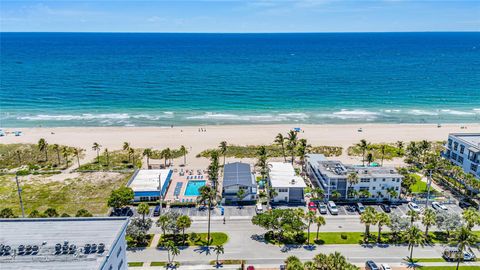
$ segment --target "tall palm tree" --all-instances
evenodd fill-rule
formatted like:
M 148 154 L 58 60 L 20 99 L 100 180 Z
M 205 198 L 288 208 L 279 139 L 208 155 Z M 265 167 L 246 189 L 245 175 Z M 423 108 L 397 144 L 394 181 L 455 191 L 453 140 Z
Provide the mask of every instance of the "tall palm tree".
M 210 164 L 208 167 L 208 175 L 211 182 L 213 183 L 215 191 L 217 190 L 218 186 L 218 182 L 219 174 L 218 176 L 219 170 L 218 153 L 217 151 L 213 151 L 210 156 Z
M 372 207 L 368 206 L 370 207 L 366 207 L 365 211 L 361 214 L 360 219 L 361 223 L 364 223 L 365 225 L 365 231 L 364 240 L 368 240 L 370 236 L 370 225 L 375 224 L 376 222 L 377 214 L 376 210 Z
M 162 154 L 161 155 L 164 159 L 164 164 L 166 168 L 167 165 L 167 159 L 169 162 L 169 167 L 171 164 L 170 159 L 172 155 L 171 149 L 167 147 L 166 149 L 162 150 Z
M 131 155 L 132 159 L 132 165 L 135 169 L 136 167 L 135 153 L 135 149 L 133 148 L 129 148 L 128 153 L 130 157 Z
M 209 247 L 211 238 L 210 237 L 210 229 L 211 223 L 210 225 L 211 217 L 211 210 L 217 203 L 218 199 L 217 195 L 216 190 L 209 186 L 202 186 L 199 190 L 200 194 L 197 198 L 197 203 L 200 204 L 207 206 L 208 210 L 208 217 L 207 238 L 207 247 L 208 245 Z
M 405 236 L 405 241 L 408 245 L 408 249 L 410 252 L 409 260 L 413 260 L 413 250 L 415 246 L 419 245 L 423 247 L 425 241 L 424 236 L 421 230 L 416 226 L 410 226 L 405 233 L 404 238 Z
M 58 165 L 60 165 L 61 162 L 60 157 L 60 148 L 59 144 L 53 144 L 52 149 L 53 147 L 53 149 L 57 154 Z
M 285 261 L 286 265 L 286 269 L 289 270 L 303 270 L 303 265 L 299 259 L 295 256 L 291 255 L 293 256 L 286 257 L 288 258 Z
M 454 238 L 451 244 L 456 245 L 458 249 L 457 262 L 456 269 L 458 270 L 459 268 L 459 264 L 463 259 L 463 257 L 464 251 L 478 244 L 478 238 L 471 230 L 468 226 L 461 226 L 455 233 L 455 234 Z
M 357 184 L 359 181 L 358 173 L 355 171 L 348 174 L 347 179 L 347 181 L 349 185 L 348 195 L 346 196 L 350 197 L 354 197 L 352 196 L 353 186 L 353 185 Z
M 286 159 L 285 144 L 285 140 L 284 136 L 280 133 L 279 132 L 275 138 L 274 142 L 277 144 L 281 146 L 282 152 L 284 159 L 285 163 L 287 161 Z
M 322 226 L 326 224 L 325 220 L 323 216 L 317 216 L 314 221 L 317 226 L 316 237 L 316 241 L 318 241 L 319 229 Z
M 101 145 L 100 145 L 96 142 L 94 142 L 92 148 L 92 150 L 96 151 L 97 155 L 97 163 L 100 164 L 99 154 L 100 148 L 101 150 Z
M 427 240 L 429 237 L 428 231 L 430 226 L 434 225 L 436 222 L 436 214 L 434 210 L 430 209 L 426 209 L 423 214 L 422 221 L 422 223 L 425 227 L 425 236 Z
M 224 249 L 223 245 L 216 245 L 213 249 L 214 253 L 215 251 L 216 257 L 216 264 L 218 267 L 219 263 L 219 256 L 220 254 L 224 254 Z
M 167 228 L 168 228 L 170 221 L 170 217 L 167 215 L 160 215 L 156 223 L 157 226 L 161 228 L 162 232 L 162 237 L 165 237 Z
M 410 222 L 412 226 L 414 222 L 419 219 L 419 213 L 413 210 L 408 210 L 406 214 L 406 215 L 410 217 Z
M 143 151 L 142 155 L 147 158 L 147 168 L 150 168 L 149 164 L 149 160 L 152 155 L 152 150 L 151 148 L 147 148 Z
M 42 139 L 39 139 L 37 146 L 40 152 L 44 152 L 45 156 L 45 161 L 48 161 L 48 144 L 44 138 L 40 138 Z
M 150 210 L 149 209 L 149 205 L 147 203 L 143 202 L 139 204 L 137 208 L 137 212 L 142 215 L 142 220 L 145 221 L 145 215 L 147 215 L 148 214 Z
M 130 143 L 126 142 L 124 142 L 123 145 L 122 149 L 127 152 L 128 156 L 128 162 L 130 162 L 130 158 L 129 149 L 131 148 Z
M 62 155 L 66 163 L 66 168 L 70 167 L 69 166 L 69 161 L 68 156 L 69 158 L 70 152 L 71 152 L 69 148 L 64 146 L 62 149 Z
M 317 269 L 328 269 L 329 265 L 328 264 L 328 257 L 326 254 L 320 253 L 316 255 L 315 255 L 313 259 L 313 261 Z
M 105 148 L 104 151 L 105 156 L 106 160 L 106 166 L 109 167 L 109 160 L 110 162 L 109 157 L 109 152 L 108 148 Z
M 381 241 L 381 235 L 382 227 L 385 226 L 389 226 L 391 222 L 390 217 L 388 214 L 382 212 L 378 212 L 376 216 L 376 223 L 378 227 L 378 235 L 377 242 L 380 243 Z
M 180 151 L 182 154 L 184 158 L 183 164 L 185 167 L 186 163 L 186 158 L 187 150 L 185 146 L 183 145 L 180 146 Z
M 368 164 L 369 167 L 374 160 L 374 157 L 372 153 L 370 151 L 367 155 L 366 160 Z
M 316 219 L 315 212 L 307 210 L 307 211 L 304 215 L 304 217 L 307 223 L 307 244 L 309 247 L 310 243 L 310 227 L 313 222 L 315 222 L 315 217 Z
M 386 150 L 386 146 L 387 145 L 383 144 L 381 146 L 381 166 L 383 166 L 383 163 Z
M 471 230 L 476 224 L 479 225 L 480 225 L 480 212 L 478 211 L 474 208 L 472 207 L 467 208 L 469 209 L 464 210 L 462 214 L 463 218 L 467 224 L 467 227 Z
M 73 150 L 73 154 L 77 159 L 78 167 L 80 167 L 80 161 L 79 157 L 83 151 L 83 149 L 79 148 L 74 148 Z
M 183 245 L 185 245 L 185 229 L 186 229 L 190 228 L 192 221 L 190 217 L 186 215 L 181 215 L 177 220 L 176 225 L 178 229 L 182 230 L 182 235 Z
M 369 143 L 364 139 L 363 139 L 359 142 L 361 143 L 356 144 L 357 148 L 358 146 L 362 152 L 362 166 L 364 166 L 365 160 L 365 155 L 366 151 L 370 148 L 370 143 Z
M 264 181 L 265 185 L 267 201 L 267 209 L 270 209 L 270 201 L 271 197 L 270 186 L 269 182 L 267 178 L 269 169 L 268 166 L 268 156 L 266 148 L 264 145 L 260 146 L 257 152 L 258 159 L 256 164 L 254 165 L 259 168 L 262 179 Z
M 300 139 L 298 142 L 298 146 L 297 153 L 299 157 L 302 168 L 303 171 L 304 167 L 304 166 L 307 153 L 311 152 L 310 151 L 311 145 L 308 144 L 306 139 Z
M 227 150 L 227 143 L 226 141 L 222 141 L 219 146 L 220 150 L 220 152 L 223 156 L 223 166 L 225 165 L 225 161 Z
M 292 165 L 293 165 L 295 157 L 295 152 L 298 142 L 298 137 L 296 132 L 292 130 L 290 130 L 287 135 L 287 148 L 290 152 L 291 156 L 291 161 Z
M 165 245 L 164 247 L 167 249 L 168 257 L 168 267 L 171 267 L 173 263 L 175 256 L 179 255 L 180 253 L 180 252 L 179 248 L 175 245 L 173 241 L 168 241 Z

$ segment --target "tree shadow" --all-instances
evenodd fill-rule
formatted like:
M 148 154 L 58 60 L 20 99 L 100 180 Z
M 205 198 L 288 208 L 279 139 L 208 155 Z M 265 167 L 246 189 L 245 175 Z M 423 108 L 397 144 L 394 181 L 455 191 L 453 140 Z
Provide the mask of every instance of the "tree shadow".
M 249 237 L 253 240 L 258 241 L 256 242 L 266 243 L 266 244 L 268 243 L 265 238 L 263 234 L 254 234 Z
M 280 251 L 284 253 L 288 252 L 294 249 L 297 249 L 302 248 L 302 245 L 284 245 L 281 249 Z
M 211 248 L 208 246 L 199 246 L 199 247 L 194 249 L 194 251 L 200 254 L 205 253 L 205 255 L 210 255 L 211 253 Z
M 303 247 L 305 250 L 312 251 L 316 250 L 317 248 L 315 245 L 311 244 L 310 245 L 306 245 Z

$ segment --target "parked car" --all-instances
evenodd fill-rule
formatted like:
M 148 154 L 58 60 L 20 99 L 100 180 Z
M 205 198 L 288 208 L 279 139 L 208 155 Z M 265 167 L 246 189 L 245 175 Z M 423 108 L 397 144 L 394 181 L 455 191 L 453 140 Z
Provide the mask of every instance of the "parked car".
M 159 216 L 160 214 L 160 205 L 156 205 L 153 212 L 153 216 Z
M 442 254 L 443 258 L 447 261 L 457 261 L 459 250 L 457 247 L 447 247 L 443 252 Z M 472 261 L 476 259 L 475 254 L 469 250 L 468 251 L 464 251 L 463 258 L 464 261 Z
M 379 268 L 374 261 L 370 260 L 366 262 L 365 265 L 365 269 L 368 270 L 380 270 Z
M 315 202 L 310 201 L 308 204 L 308 210 L 314 212 L 316 212 L 317 208 L 317 206 Z
M 261 203 L 257 203 L 256 205 L 255 212 L 256 210 L 256 214 L 260 214 L 263 213 L 263 207 Z
M 381 264 L 381 269 L 384 270 L 391 270 L 392 268 L 387 264 Z
M 409 202 L 408 205 L 409 208 L 414 211 L 419 213 L 420 212 L 420 208 L 419 207 L 416 203 L 412 202 Z
M 122 208 L 116 208 L 112 211 L 111 216 L 133 216 L 134 214 L 131 208 L 129 207 L 126 207 Z
M 357 203 L 356 206 L 356 208 L 360 215 L 361 214 L 365 211 L 365 208 L 363 204 L 361 203 Z
M 386 213 L 390 213 L 391 211 L 391 209 L 389 205 L 385 204 L 381 204 L 381 206 L 382 210 Z
M 431 205 L 433 209 L 438 210 L 444 210 L 444 211 L 448 210 L 447 207 L 446 207 L 443 205 L 437 202 L 432 202 Z
M 465 200 L 463 200 L 459 202 L 459 206 L 464 209 L 471 207 L 472 207 L 472 204 L 469 202 Z
M 320 204 L 318 208 L 320 214 L 327 214 L 327 209 L 326 205 L 322 204 Z
M 328 201 L 327 207 L 331 214 L 334 215 L 338 215 L 338 209 L 336 205 L 333 201 Z

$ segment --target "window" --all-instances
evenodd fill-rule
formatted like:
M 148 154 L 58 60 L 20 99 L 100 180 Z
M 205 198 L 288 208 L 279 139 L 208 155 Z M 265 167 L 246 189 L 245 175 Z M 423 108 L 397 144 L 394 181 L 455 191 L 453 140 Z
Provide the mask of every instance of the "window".
M 463 164 L 463 162 L 464 160 L 462 156 L 458 156 L 458 162 L 462 164 Z
M 284 188 L 278 188 L 278 192 L 288 192 L 288 189 Z
M 460 153 L 463 154 L 465 149 L 465 147 L 466 146 L 462 145 L 460 147 Z
M 364 190 L 368 191 L 369 189 L 369 187 L 360 187 L 359 190 L 362 191 L 366 191 Z
M 365 183 L 369 183 L 370 181 L 370 179 L 368 178 L 361 178 L 361 182 Z
M 123 260 L 121 260 L 119 264 L 117 269 L 119 270 L 122 269 L 123 264 Z
M 448 147 L 451 147 L 452 144 L 452 140 L 450 139 L 448 139 Z
M 122 247 L 120 246 L 118 251 L 117 252 L 117 259 L 119 257 L 122 251 Z
M 457 159 L 457 154 L 456 153 L 452 153 L 451 156 L 452 159 L 455 160 Z
M 400 178 L 397 178 L 396 182 L 400 182 Z
M 375 190 L 376 188 L 377 187 L 372 187 L 372 190 Z
M 396 188 L 395 186 L 395 190 L 399 190 L 399 189 L 398 185 Z
M 111 266 L 107 269 L 112 270 L 113 270 L 113 265 L 110 265 Z
M 470 167 L 470 169 L 474 172 L 476 172 L 478 168 L 478 166 L 479 165 L 475 164 L 472 163 Z
M 458 148 L 458 142 L 454 142 L 454 150 L 455 152 Z
M 384 178 L 381 180 L 384 182 L 387 180 Z

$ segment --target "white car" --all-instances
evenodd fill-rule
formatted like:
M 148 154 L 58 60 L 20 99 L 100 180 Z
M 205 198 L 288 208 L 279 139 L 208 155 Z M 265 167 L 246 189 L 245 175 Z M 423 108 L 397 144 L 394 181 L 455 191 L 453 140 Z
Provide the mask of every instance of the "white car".
M 409 202 L 408 205 L 408 207 L 412 210 L 416 212 L 420 212 L 420 208 L 419 207 L 416 203 L 412 202 Z
M 387 264 L 381 264 L 381 269 L 384 270 L 391 270 L 392 268 Z
M 328 201 L 327 206 L 328 209 L 332 215 L 338 215 L 338 209 L 336 205 L 333 201 Z
M 437 210 L 444 210 L 444 211 L 448 210 L 447 207 L 446 207 L 443 205 L 437 202 L 432 202 L 431 204 L 432 208 L 436 209 Z

